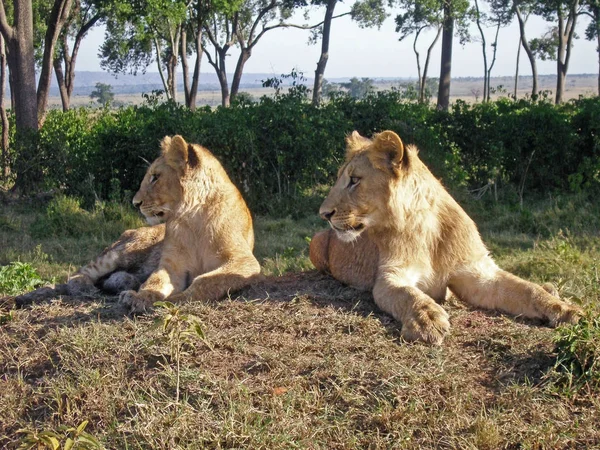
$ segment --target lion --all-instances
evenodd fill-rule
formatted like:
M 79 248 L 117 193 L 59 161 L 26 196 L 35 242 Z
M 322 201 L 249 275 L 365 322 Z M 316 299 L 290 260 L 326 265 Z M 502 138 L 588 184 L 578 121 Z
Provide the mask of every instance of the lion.
M 168 298 L 172 303 L 187 299 L 216 300 L 249 284 L 260 276 L 260 266 L 253 254 L 254 236 L 251 214 L 240 192 L 231 181 L 217 158 L 208 150 L 199 145 L 187 143 L 180 135 L 172 137 L 165 137 L 161 143 L 162 153 L 150 166 L 133 201 L 134 206 L 138 207 L 150 225 L 165 222 L 164 236 L 158 266 L 138 290 L 125 290 L 119 294 L 119 302 L 129 307 L 133 313 L 144 312 L 156 302 Z
M 231 181 L 219 161 L 207 149 L 195 144 L 189 144 L 180 136 L 164 137 L 161 143 L 162 154 L 150 166 L 133 201 L 134 206 L 138 207 L 150 226 L 124 232 L 117 241 L 107 248 L 95 259 L 80 269 L 65 284 L 40 289 L 15 298 L 17 304 L 24 305 L 52 295 L 82 295 L 94 292 L 97 287 L 110 294 L 119 294 L 119 301 L 135 313 L 144 312 L 156 301 L 168 298 L 173 302 L 189 298 L 218 299 L 249 284 L 260 276 L 260 266 L 253 254 L 254 235 L 251 215 L 239 191 Z
M 367 139 L 355 131 L 347 139 L 346 159 L 338 174 L 338 178 L 319 210 L 320 217 L 328 221 L 333 231 L 318 232 L 311 242 L 310 257 L 316 267 L 351 285 L 372 290 L 375 302 L 381 309 L 402 323 L 401 336 L 406 340 L 440 344 L 450 328 L 449 315 L 439 304 L 446 298 L 448 288 L 458 299 L 477 307 L 499 310 L 512 315 L 547 320 L 552 327 L 562 323 L 577 323 L 581 314 L 580 308 L 559 299 L 555 290 L 539 286 L 500 269 L 491 257 L 478 232 L 476 225 L 419 158 L 417 148 L 411 145 L 406 146 L 394 131 L 385 131 Z

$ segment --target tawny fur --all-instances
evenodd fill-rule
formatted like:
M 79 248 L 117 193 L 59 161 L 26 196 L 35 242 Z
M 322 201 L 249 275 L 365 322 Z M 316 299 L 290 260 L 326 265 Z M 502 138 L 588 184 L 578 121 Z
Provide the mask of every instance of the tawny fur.
M 217 299 L 248 284 L 260 274 L 260 266 L 253 253 L 254 238 L 251 215 L 240 193 L 230 180 L 219 161 L 206 149 L 198 145 L 186 143 L 181 136 L 165 137 L 161 144 L 162 154 L 149 168 L 132 202 L 140 208 L 150 225 L 165 221 L 165 233 L 158 266 L 137 292 L 130 290 L 120 293 L 120 302 L 129 306 L 133 312 L 143 312 L 155 302 L 169 297 L 169 301 L 177 302 L 185 298 L 201 300 Z
M 482 308 L 501 310 L 510 314 L 547 320 L 553 326 L 563 322 L 575 323 L 579 319 L 580 309 L 553 296 L 551 289 L 523 280 L 498 268 L 482 241 L 475 224 L 419 159 L 416 148 L 404 145 L 394 132 L 386 131 L 369 140 L 354 132 L 347 140 L 347 157 L 336 182 L 320 209 L 320 214 L 330 222 L 335 234 L 318 233 L 311 243 L 310 256 L 316 267 L 351 285 L 361 288 L 372 288 L 376 305 L 403 323 L 402 336 L 408 340 L 419 340 L 439 344 L 449 329 L 448 315 L 436 301 L 444 300 L 448 288 L 463 301 Z

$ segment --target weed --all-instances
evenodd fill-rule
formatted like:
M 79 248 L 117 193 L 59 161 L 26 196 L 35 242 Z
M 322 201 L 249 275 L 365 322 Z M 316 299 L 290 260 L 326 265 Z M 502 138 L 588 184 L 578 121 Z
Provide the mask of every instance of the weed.
M 556 346 L 557 358 L 555 369 L 559 375 L 559 383 L 565 386 L 568 391 L 577 390 L 583 387 L 600 387 L 600 317 L 593 317 L 589 313 L 577 324 L 560 327 L 556 330 L 554 340 Z
M 104 448 L 100 442 L 92 435 L 84 430 L 89 422 L 86 420 L 76 427 L 59 426 L 59 432 L 45 430 L 40 432 L 23 429 L 16 431 L 24 436 L 19 440 L 20 444 L 18 449 L 22 450 L 31 449 L 48 449 L 57 450 L 61 448 L 61 441 L 63 445 L 63 450 L 92 450 Z
M 33 290 L 34 289 L 43 283 L 43 281 L 33 267 L 29 263 L 13 262 L 8 265 L 0 267 L 0 294 L 9 295 L 16 295 L 25 291 Z
M 179 405 L 180 397 L 180 376 L 181 372 L 180 367 L 181 355 L 183 348 L 183 344 L 193 338 L 198 338 L 210 348 L 211 347 L 206 338 L 199 318 L 193 315 L 182 313 L 180 308 L 172 303 L 167 301 L 154 302 L 154 306 L 164 309 L 165 313 L 161 320 L 163 333 L 167 338 L 170 345 L 171 358 L 176 362 L 176 395 L 175 404 Z

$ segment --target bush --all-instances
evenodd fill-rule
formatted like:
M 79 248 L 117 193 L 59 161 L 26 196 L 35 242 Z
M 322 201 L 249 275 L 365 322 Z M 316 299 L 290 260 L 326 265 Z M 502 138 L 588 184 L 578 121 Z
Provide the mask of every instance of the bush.
M 471 105 L 458 100 L 449 112 L 440 112 L 429 106 L 408 102 L 400 91 L 376 92 L 359 101 L 343 94 L 335 95 L 329 103 L 314 108 L 306 99 L 306 91 L 297 86 L 273 98 L 263 97 L 257 102 L 241 101 L 229 108 L 189 110 L 172 102 L 149 101 L 147 105 L 95 111 L 80 109 L 67 112 L 51 111 L 39 134 L 36 164 L 40 165 L 44 188 L 54 188 L 81 199 L 81 204 L 90 210 L 99 199 L 127 199 L 136 191 L 150 161 L 158 155 L 159 142 L 165 135 L 182 134 L 188 141 L 205 145 L 220 159 L 236 185 L 240 188 L 253 212 L 280 215 L 302 215 L 304 208 L 318 204 L 323 191 L 315 188 L 331 184 L 344 156 L 344 137 L 354 129 L 366 136 L 387 129 L 395 130 L 406 143 L 418 144 L 422 157 L 436 176 L 452 189 L 466 188 L 486 193 L 491 185 L 518 200 L 529 194 L 566 191 L 587 192 L 600 190 L 600 99 L 583 99 L 555 107 L 547 101 L 507 100 Z
M 104 233 L 108 233 L 116 238 L 124 229 L 136 228 L 143 224 L 137 213 L 133 212 L 131 208 L 115 202 L 98 202 L 92 211 L 84 210 L 79 199 L 62 195 L 58 195 L 47 205 L 45 214 L 37 217 L 30 227 L 30 233 L 36 239 L 62 236 L 73 237 L 102 235 Z
M 557 329 L 555 339 L 557 358 L 555 367 L 559 375 L 559 381 L 569 389 L 578 389 L 585 386 L 593 388 L 600 387 L 600 317 L 593 317 L 589 315 L 580 320 L 579 324 L 566 326 Z
M 28 263 L 17 262 L 13 262 L 5 266 L 0 267 L 0 295 L 17 295 L 23 292 L 33 290 L 44 282 L 43 281 L 32 266 Z

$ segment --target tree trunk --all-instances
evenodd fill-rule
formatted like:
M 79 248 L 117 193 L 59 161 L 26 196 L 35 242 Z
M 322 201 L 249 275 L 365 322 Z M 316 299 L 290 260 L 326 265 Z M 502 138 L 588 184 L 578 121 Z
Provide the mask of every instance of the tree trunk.
M 446 0 L 444 3 L 444 17 L 442 37 L 442 51 L 441 58 L 440 81 L 438 93 L 437 107 L 440 110 L 448 111 L 450 100 L 451 70 L 454 20 L 452 9 L 451 0 Z
M 201 62 L 204 50 L 202 44 L 202 28 L 200 22 L 198 25 L 198 29 L 196 32 L 195 46 L 196 52 L 196 57 L 190 90 L 189 100 L 188 107 L 192 110 L 196 110 L 196 102 L 200 76 Z
M 55 0 L 50 16 L 47 23 L 47 28 L 44 41 L 44 51 L 40 76 L 38 84 L 37 97 L 38 123 L 43 123 L 46 112 L 54 59 L 55 46 L 63 26 L 67 19 L 71 6 L 72 0 Z
M 421 32 L 425 27 L 420 27 L 415 34 L 413 42 L 413 50 L 415 54 L 417 66 L 418 74 L 419 101 L 419 103 L 423 103 L 423 92 L 422 71 L 420 61 L 420 54 L 417 48 L 417 42 Z
M 184 26 L 183 28 L 182 26 L 180 36 L 180 49 L 182 68 L 183 81 L 184 89 L 184 94 L 185 104 L 189 109 L 190 101 L 190 95 L 191 91 L 189 77 L 189 70 L 187 58 L 187 33 Z
M 100 14 L 96 14 L 83 24 L 75 37 L 72 52 L 69 51 L 68 38 L 68 34 L 65 32 L 62 33 L 62 49 L 54 60 L 54 68 L 61 98 L 63 111 L 69 110 L 70 106 L 70 99 L 72 95 L 74 87 L 76 62 L 81 43 L 87 33 L 101 18 Z M 70 24 L 65 24 L 66 28 Z M 62 66 L 64 61 L 64 71 Z
M 63 71 L 62 65 L 59 57 L 57 56 L 54 60 L 54 69 L 57 82 L 61 99 L 62 106 L 64 113 L 70 109 L 70 96 L 67 89 L 66 80 Z
M 492 60 L 487 71 L 487 100 L 490 101 L 491 81 L 491 73 L 495 64 L 497 53 L 497 49 L 499 32 L 501 24 L 500 25 L 500 21 L 497 25 L 496 32 L 494 40 Z
M 572 48 L 572 42 L 577 18 L 578 0 L 574 0 L 570 5 L 570 8 L 566 23 L 561 8 L 558 12 L 558 21 L 559 33 L 557 57 L 557 85 L 555 101 L 556 105 L 563 102 L 568 67 Z
M 234 100 L 238 93 L 241 80 L 245 63 L 246 63 L 251 56 L 252 52 L 251 46 L 246 48 L 242 48 L 236 67 L 233 77 L 230 96 L 230 101 Z
M 6 109 L 4 103 L 6 79 L 6 54 L 4 40 L 0 33 L 0 117 L 2 130 L 1 131 L 1 140 L 0 142 L 2 154 L 2 162 L 1 160 L 2 168 L 2 177 L 5 181 L 10 176 L 10 165 L 8 152 L 9 150 L 9 124 Z
M 518 45 L 516 61 L 515 77 L 514 88 L 514 100 L 517 100 L 518 84 L 519 68 L 520 58 L 521 44 L 521 40 L 519 37 Z
M 421 84 L 422 84 L 421 88 L 420 97 L 420 103 L 424 103 L 425 99 L 426 82 L 429 64 L 432 50 L 438 41 L 441 34 L 442 29 L 443 28 L 439 27 L 435 38 L 431 44 L 428 49 L 424 66 Z
M 338 0 L 328 0 L 323 24 L 321 50 L 321 54 L 315 71 L 315 76 L 313 92 L 312 104 L 316 106 L 320 104 L 322 97 L 322 89 L 324 77 L 324 74 L 328 60 L 330 39 L 331 26 L 334 10 Z
M 35 71 L 35 64 L 33 40 L 33 19 L 32 2 L 14 0 L 14 27 L 9 26 L 7 21 L 3 1 L 0 2 L 0 28 L 6 42 L 7 56 L 7 61 L 10 73 L 10 78 L 12 105 L 16 118 L 16 126 L 17 132 L 26 132 L 38 129 Z
M 532 73 L 532 87 L 531 98 L 534 99 L 537 97 L 538 91 L 538 79 L 537 66 L 535 56 L 532 51 L 527 40 L 525 32 L 525 23 L 527 19 L 523 19 L 522 15 L 518 6 L 516 6 L 515 10 L 518 18 L 520 34 L 521 43 L 527 55 L 530 62 Z
M 476 24 L 478 29 L 480 33 L 481 39 L 482 51 L 484 67 L 484 74 L 483 101 L 484 103 L 488 101 L 488 95 L 489 91 L 487 74 L 488 72 L 487 58 L 486 45 L 485 35 L 481 25 L 480 12 L 478 2 L 479 1 L 475 0 L 476 14 Z

